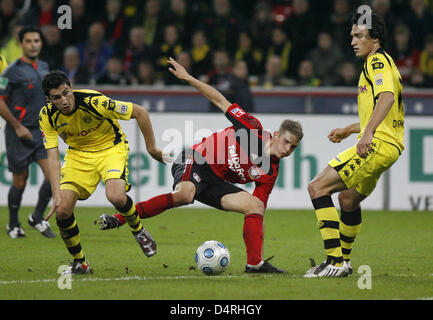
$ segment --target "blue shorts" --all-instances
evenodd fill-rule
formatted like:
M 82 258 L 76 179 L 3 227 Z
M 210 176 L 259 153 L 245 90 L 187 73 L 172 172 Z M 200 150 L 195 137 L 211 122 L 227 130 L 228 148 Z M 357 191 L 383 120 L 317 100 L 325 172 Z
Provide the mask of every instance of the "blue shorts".
M 29 165 L 33 162 L 43 159 L 47 159 L 47 153 L 43 144 L 41 132 L 39 128 L 28 128 L 32 134 L 33 140 L 29 140 L 19 139 L 12 127 L 6 125 L 5 132 L 5 139 L 8 167 L 9 171 L 13 173 L 20 173 L 28 169 Z

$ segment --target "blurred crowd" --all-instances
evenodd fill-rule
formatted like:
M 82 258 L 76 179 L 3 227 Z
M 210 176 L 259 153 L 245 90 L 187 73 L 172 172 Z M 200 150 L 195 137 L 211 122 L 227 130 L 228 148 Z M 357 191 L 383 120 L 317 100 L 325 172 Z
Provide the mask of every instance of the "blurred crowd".
M 75 84 L 100 84 L 123 85 L 137 84 L 154 85 L 182 85 L 167 70 L 167 58 L 171 56 L 178 60 L 190 73 L 224 91 L 230 90 L 239 93 L 254 85 L 270 88 L 280 86 L 356 86 L 362 61 L 356 60 L 350 46 L 351 14 L 359 5 L 368 4 L 386 19 L 388 36 L 387 51 L 394 58 L 406 85 L 417 87 L 433 87 L 433 0 L 378 0 L 366 1 L 332 0 L 269 0 L 265 1 L 215 0 L 71 0 L 67 1 L 45 0 L 0 0 L 0 54 L 10 63 L 20 57 L 21 53 L 17 39 L 17 33 L 23 25 L 32 25 L 40 27 L 44 35 L 44 47 L 40 58 L 49 62 L 51 69 L 63 69 Z M 65 12 L 57 13 L 57 7 L 68 4 L 72 10 L 72 29 L 58 29 L 58 18 Z

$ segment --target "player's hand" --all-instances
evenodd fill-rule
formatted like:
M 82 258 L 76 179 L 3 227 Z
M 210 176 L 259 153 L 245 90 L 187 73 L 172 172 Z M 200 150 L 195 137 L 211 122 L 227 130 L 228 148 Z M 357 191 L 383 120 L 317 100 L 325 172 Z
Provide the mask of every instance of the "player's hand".
M 61 201 L 61 197 L 53 197 L 53 202 L 49 212 L 45 218 L 45 221 L 48 221 L 53 214 L 60 205 Z
M 173 163 L 175 159 L 174 157 L 174 153 L 172 152 L 164 152 L 163 151 L 162 156 L 163 163 L 168 164 L 169 164 Z
M 371 150 L 372 152 L 371 144 L 373 136 L 373 134 L 370 134 L 365 132 L 360 139 L 357 144 L 357 153 L 360 157 L 364 159 L 367 158 L 368 155 Z
M 19 139 L 28 140 L 33 140 L 33 137 L 31 133 L 24 125 L 21 125 L 16 128 L 15 127 L 15 131 Z
M 186 70 L 186 69 L 172 58 L 171 57 L 168 59 L 168 63 L 172 65 L 173 68 L 169 67 L 168 70 L 179 79 L 182 80 L 188 80 L 190 77 L 189 73 Z
M 331 142 L 336 143 L 340 143 L 343 139 L 347 138 L 350 134 L 348 131 L 343 128 L 338 128 L 331 130 L 332 131 L 328 134 L 328 138 Z

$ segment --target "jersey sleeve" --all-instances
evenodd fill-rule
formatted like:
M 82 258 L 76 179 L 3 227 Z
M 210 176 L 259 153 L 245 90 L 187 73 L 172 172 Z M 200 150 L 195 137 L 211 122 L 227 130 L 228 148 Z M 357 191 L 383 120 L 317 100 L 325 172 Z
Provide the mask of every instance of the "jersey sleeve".
M 260 199 L 263 203 L 266 209 L 269 196 L 273 189 L 275 182 L 275 178 L 272 182 L 266 183 L 262 183 L 256 182 L 255 184 L 255 188 L 252 195 Z
M 91 98 L 90 105 L 100 114 L 104 117 L 110 119 L 128 120 L 131 118 L 133 107 L 133 103 L 115 100 L 103 95 L 99 95 Z
M 249 129 L 249 130 L 253 129 L 261 131 L 262 129 L 262 125 L 259 120 L 250 114 L 245 111 L 238 105 L 234 102 L 227 110 L 225 114 L 227 118 L 233 125 L 236 131 L 241 128 Z
M 58 147 L 58 136 L 57 132 L 53 127 L 50 122 L 49 117 L 46 106 L 44 106 L 41 110 L 39 114 L 39 125 L 41 132 L 45 149 L 49 149 L 53 148 Z
M 0 98 L 7 99 L 9 96 L 12 89 L 12 86 L 15 81 L 12 68 L 9 68 L 4 71 L 0 76 Z
M 382 92 L 390 92 L 395 93 L 392 70 L 390 64 L 385 56 L 381 54 L 376 54 L 368 59 L 367 64 L 367 70 L 371 80 L 374 92 L 375 98 Z

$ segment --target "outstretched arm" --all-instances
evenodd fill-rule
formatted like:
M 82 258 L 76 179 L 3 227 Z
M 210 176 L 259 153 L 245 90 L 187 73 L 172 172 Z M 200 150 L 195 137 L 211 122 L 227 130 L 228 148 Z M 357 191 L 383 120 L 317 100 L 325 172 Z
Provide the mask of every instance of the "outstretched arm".
M 355 123 L 343 128 L 338 128 L 334 129 L 328 134 L 328 138 L 331 142 L 335 143 L 339 143 L 343 140 L 349 136 L 354 133 L 359 133 L 360 131 L 360 123 Z
M 179 79 L 186 81 L 195 88 L 203 95 L 215 105 L 225 113 L 232 104 L 222 95 L 219 91 L 205 83 L 195 78 L 188 73 L 182 65 L 181 65 L 172 58 L 169 58 L 168 62 L 172 65 L 172 68 L 169 68 L 169 71 Z
M 131 118 L 135 118 L 145 140 L 146 148 L 149 154 L 156 160 L 160 162 L 165 163 L 172 162 L 173 159 L 171 158 L 170 154 L 163 153 L 160 149 L 156 147 L 155 137 L 153 129 L 149 115 L 146 109 L 139 105 L 133 103 L 133 109 L 132 113 Z
M 57 147 L 53 148 L 47 149 L 48 163 L 50 182 L 51 187 L 53 195 L 53 200 L 51 208 L 45 219 L 47 222 L 52 215 L 60 205 L 61 203 L 60 188 L 61 166 L 60 160 L 59 151 Z

